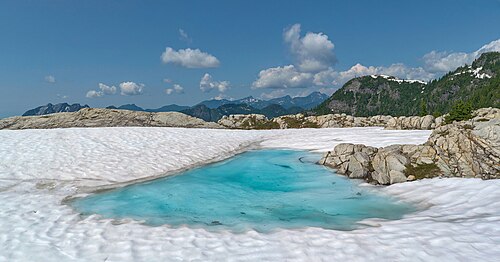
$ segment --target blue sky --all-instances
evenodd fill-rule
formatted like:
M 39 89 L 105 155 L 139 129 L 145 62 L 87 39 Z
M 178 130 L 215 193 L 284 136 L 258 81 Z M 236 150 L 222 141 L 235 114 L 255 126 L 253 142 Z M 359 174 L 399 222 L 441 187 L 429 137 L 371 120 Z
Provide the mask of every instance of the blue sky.
M 133 103 L 146 108 L 154 108 L 173 103 L 190 105 L 202 100 L 216 97 L 239 98 L 250 95 L 266 98 L 287 94 L 296 95 L 307 94 L 316 90 L 330 93 L 352 77 L 367 74 L 391 74 L 401 78 L 432 79 L 461 64 L 469 62 L 483 51 L 500 50 L 500 0 L 442 1 L 98 1 L 0 1 L 0 117 L 22 114 L 26 110 L 42 104 L 64 102 L 88 104 L 96 107 Z

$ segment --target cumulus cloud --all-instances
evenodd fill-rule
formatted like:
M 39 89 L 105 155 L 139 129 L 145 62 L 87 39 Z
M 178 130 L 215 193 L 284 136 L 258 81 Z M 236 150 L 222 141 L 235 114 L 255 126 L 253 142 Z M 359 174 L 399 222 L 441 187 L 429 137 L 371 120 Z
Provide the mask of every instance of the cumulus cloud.
M 214 89 L 217 90 L 222 93 L 229 89 L 230 87 L 230 82 L 226 81 L 215 81 L 210 74 L 207 73 L 201 78 L 200 83 L 200 89 L 204 92 L 209 92 Z
M 307 33 L 302 38 L 300 24 L 296 24 L 283 31 L 283 38 L 289 49 L 294 59 L 293 65 L 272 67 L 260 71 L 257 78 L 252 84 L 252 89 L 275 89 L 268 93 L 264 93 L 260 96 L 267 99 L 290 94 L 292 88 L 307 88 L 306 91 L 313 90 L 319 90 L 325 93 L 331 93 L 353 78 L 369 75 L 387 75 L 396 77 L 400 79 L 429 81 L 466 64 L 470 64 L 483 53 L 494 51 L 500 52 L 500 39 L 493 41 L 470 53 L 460 52 L 450 53 L 433 51 L 423 56 L 423 65 L 414 67 L 399 63 L 395 63 L 388 66 L 366 66 L 358 63 L 346 70 L 337 70 L 332 67 L 336 61 L 334 50 L 334 44 L 323 33 Z
M 184 41 L 189 44 L 193 41 L 192 40 L 187 33 L 186 31 L 181 28 L 179 28 L 179 36 L 180 40 Z
M 257 80 L 252 83 L 252 88 L 256 89 L 263 88 L 274 88 L 278 89 L 283 88 L 304 88 L 308 87 L 312 84 L 313 78 L 313 74 L 311 73 L 300 72 L 296 69 L 294 65 L 287 65 L 289 66 L 277 67 L 271 68 L 260 71 Z
M 218 67 L 220 63 L 218 59 L 214 56 L 208 53 L 203 52 L 199 49 L 189 49 L 191 48 L 175 50 L 168 46 L 163 54 L 162 52 L 161 58 L 162 62 L 167 64 L 168 63 L 176 64 L 188 68 L 211 68 Z
M 443 73 L 454 70 L 457 68 L 466 64 L 470 64 L 482 54 L 482 53 L 495 51 L 500 52 L 500 38 L 487 44 L 483 46 L 479 49 L 475 51 L 470 53 L 460 52 L 452 52 L 454 53 L 444 52 L 432 51 L 423 56 L 424 66 L 425 70 L 432 73 Z
M 296 65 L 302 72 L 316 72 L 327 69 L 337 61 L 334 53 L 334 45 L 328 38 L 328 36 L 322 33 L 315 33 L 309 32 L 303 37 L 300 36 L 301 30 L 301 24 L 295 24 L 284 31 L 283 36 L 284 41 L 289 47 L 289 49 L 295 60 Z
M 55 77 L 51 75 L 48 75 L 44 77 L 44 81 L 48 83 L 55 83 L 56 81 Z
M 359 63 L 344 71 L 337 71 L 330 69 L 320 72 L 314 75 L 314 84 L 318 86 L 338 86 L 342 85 L 351 79 L 357 77 L 369 75 L 387 75 L 394 76 L 401 79 L 413 79 L 417 80 L 428 81 L 436 77 L 435 75 L 426 71 L 420 67 L 408 67 L 401 63 L 393 64 L 389 67 L 381 66 L 376 67 L 374 66 L 365 66 Z
M 184 88 L 178 84 L 174 84 L 172 88 L 165 89 L 165 93 L 169 95 L 175 93 L 181 94 L 184 93 Z
M 117 88 L 114 86 L 109 86 L 102 83 L 99 83 L 99 90 L 91 90 L 87 92 L 86 97 L 88 98 L 92 98 L 101 97 L 105 95 L 112 95 L 116 93 Z
M 91 90 L 87 92 L 86 95 L 87 98 L 91 98 L 102 97 L 103 95 L 103 93 L 95 90 Z
M 233 98 L 226 95 L 226 94 L 221 93 L 216 96 L 211 99 L 217 100 L 221 100 L 225 99 L 230 100 L 234 100 Z
M 117 89 L 115 86 L 108 86 L 102 83 L 99 83 L 99 88 L 104 94 L 109 95 L 115 94 Z
M 163 81 L 165 83 L 172 83 L 172 80 L 168 78 L 164 78 Z
M 119 86 L 121 91 L 121 95 L 131 96 L 134 95 L 139 95 L 143 93 L 145 85 L 143 84 L 138 84 L 134 82 L 121 82 Z

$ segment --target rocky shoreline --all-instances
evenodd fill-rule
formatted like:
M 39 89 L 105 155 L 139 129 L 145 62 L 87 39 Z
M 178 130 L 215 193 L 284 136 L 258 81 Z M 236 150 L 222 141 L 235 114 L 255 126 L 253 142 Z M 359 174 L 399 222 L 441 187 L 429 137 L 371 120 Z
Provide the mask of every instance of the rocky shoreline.
M 476 110 L 474 119 L 440 126 L 433 131 L 427 142 L 421 145 L 396 145 L 380 148 L 376 148 L 363 145 L 345 144 L 339 144 L 331 151 L 325 154 L 319 163 L 337 169 L 337 172 L 350 178 L 363 179 L 371 183 L 385 185 L 433 177 L 462 177 L 488 179 L 495 179 L 500 178 L 500 110 L 495 108 Z

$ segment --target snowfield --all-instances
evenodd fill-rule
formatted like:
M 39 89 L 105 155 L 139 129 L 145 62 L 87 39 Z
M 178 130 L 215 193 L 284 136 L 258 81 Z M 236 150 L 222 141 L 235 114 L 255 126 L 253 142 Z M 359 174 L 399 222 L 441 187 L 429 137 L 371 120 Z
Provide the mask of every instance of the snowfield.
M 362 221 L 366 226 L 353 231 L 341 231 L 307 228 L 300 230 L 282 230 L 265 234 L 252 231 L 241 234 L 226 232 L 209 232 L 202 229 L 158 227 L 145 226 L 136 221 L 100 219 L 97 215 L 82 217 L 63 201 L 67 198 L 102 187 L 122 185 L 131 182 L 168 175 L 195 166 L 223 159 L 252 148 L 289 148 L 322 152 L 330 150 L 339 142 L 361 143 L 377 147 L 400 143 L 424 143 L 431 131 L 399 131 L 376 128 L 309 129 L 257 131 L 127 127 L 129 128 L 106 128 L 0 131 L 0 261 L 283 261 L 497 261 L 500 256 L 500 180 L 458 179 L 430 179 L 384 187 L 361 185 L 383 193 L 389 194 L 422 207 L 422 211 L 410 214 L 400 220 L 388 221 L 373 219 Z

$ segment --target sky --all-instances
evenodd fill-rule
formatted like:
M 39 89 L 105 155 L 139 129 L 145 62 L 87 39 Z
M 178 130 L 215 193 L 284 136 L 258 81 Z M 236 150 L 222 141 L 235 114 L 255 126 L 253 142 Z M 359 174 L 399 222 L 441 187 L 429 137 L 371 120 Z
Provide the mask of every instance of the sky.
M 483 52 L 500 50 L 500 0 L 468 0 L 415 1 L 397 0 L 371 1 L 258 1 L 92 1 L 53 0 L 49 1 L 0 0 L 0 117 L 19 115 L 27 110 L 44 104 L 65 102 L 86 104 L 95 107 L 133 103 L 145 108 L 157 108 L 168 104 L 193 105 L 203 100 L 217 98 L 235 99 L 250 96 L 266 99 L 285 95 L 300 96 L 319 91 L 330 94 L 351 78 L 371 74 L 385 74 L 407 79 L 430 80 L 473 60 Z

